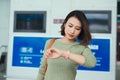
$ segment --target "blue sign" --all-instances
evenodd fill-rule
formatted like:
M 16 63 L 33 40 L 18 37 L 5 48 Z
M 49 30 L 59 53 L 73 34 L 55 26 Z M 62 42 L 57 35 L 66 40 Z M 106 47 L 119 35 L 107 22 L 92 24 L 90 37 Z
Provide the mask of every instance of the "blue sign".
M 44 48 L 46 40 L 50 39 L 51 38 L 41 37 L 16 37 L 18 36 L 14 37 L 13 48 L 13 53 L 12 66 L 30 67 L 34 67 L 38 68 L 40 66 L 40 62 L 41 58 L 42 57 L 44 52 Z M 97 62 L 96 67 L 92 68 L 88 69 L 90 68 L 87 68 L 80 66 L 79 65 L 78 70 L 84 70 L 99 71 L 109 71 L 110 69 L 110 39 L 92 39 L 91 43 L 89 44 L 89 48 L 91 49 L 97 60 Z
M 47 40 L 50 38 L 36 37 L 14 37 L 13 49 L 13 53 L 12 66 L 16 66 L 27 67 L 39 67 L 40 63 L 39 65 L 41 59 L 40 59 L 43 55 L 44 49 L 44 45 L 46 41 Z
M 91 49 L 97 60 L 97 62 L 96 67 L 92 68 L 86 68 L 81 66 L 77 69 L 82 70 L 88 70 L 101 71 L 109 71 L 110 69 L 110 40 L 108 39 L 92 39 L 91 44 L 90 42 L 89 48 Z

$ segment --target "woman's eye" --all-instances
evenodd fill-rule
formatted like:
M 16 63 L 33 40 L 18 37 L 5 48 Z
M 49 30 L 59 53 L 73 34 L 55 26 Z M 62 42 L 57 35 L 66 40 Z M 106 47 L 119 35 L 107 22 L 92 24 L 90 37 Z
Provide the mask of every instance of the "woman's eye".
M 81 29 L 77 29 L 75 30 L 79 30 Z
M 76 30 L 81 30 L 81 28 L 76 28 Z
M 72 27 L 72 25 L 69 25 L 69 27 Z

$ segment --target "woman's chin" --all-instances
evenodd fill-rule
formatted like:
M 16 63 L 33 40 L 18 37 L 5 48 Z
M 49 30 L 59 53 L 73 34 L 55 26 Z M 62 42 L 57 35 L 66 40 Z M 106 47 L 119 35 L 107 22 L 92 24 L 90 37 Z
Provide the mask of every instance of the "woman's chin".
M 74 38 L 72 37 L 65 37 L 69 40 L 74 40 Z

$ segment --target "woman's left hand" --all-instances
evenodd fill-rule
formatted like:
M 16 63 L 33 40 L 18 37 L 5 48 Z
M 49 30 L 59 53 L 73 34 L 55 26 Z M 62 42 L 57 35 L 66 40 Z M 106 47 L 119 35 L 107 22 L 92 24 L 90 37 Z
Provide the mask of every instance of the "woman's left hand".
M 46 50 L 45 53 L 45 58 L 58 58 L 62 56 L 62 51 L 59 50 L 55 48 L 50 48 Z

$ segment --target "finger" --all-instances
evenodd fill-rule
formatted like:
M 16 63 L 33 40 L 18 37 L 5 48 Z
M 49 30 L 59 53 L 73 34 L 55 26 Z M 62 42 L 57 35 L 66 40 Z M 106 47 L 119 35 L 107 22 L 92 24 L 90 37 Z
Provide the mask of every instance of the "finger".
M 52 53 L 50 49 L 49 49 L 45 51 L 45 58 L 48 58 L 52 56 Z
M 51 48 L 50 51 L 52 53 L 57 52 L 57 49 L 53 48 Z
M 45 54 L 47 54 L 45 50 L 44 57 L 47 58 L 47 55 Z
M 45 58 L 48 58 L 49 55 L 47 49 L 44 54 Z

